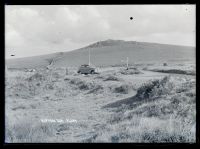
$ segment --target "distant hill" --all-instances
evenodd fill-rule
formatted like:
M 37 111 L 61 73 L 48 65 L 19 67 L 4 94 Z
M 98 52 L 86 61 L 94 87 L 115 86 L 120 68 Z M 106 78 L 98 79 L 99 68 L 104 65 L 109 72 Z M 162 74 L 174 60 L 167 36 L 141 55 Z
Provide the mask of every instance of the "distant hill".
M 108 39 L 110 40 L 100 41 L 79 49 L 68 52 L 62 52 L 45 55 L 22 58 L 12 59 L 6 61 L 8 68 L 30 68 L 43 67 L 47 66 L 52 59 L 54 59 L 54 67 L 78 66 L 82 64 L 88 64 L 88 52 L 90 48 L 91 54 L 91 63 L 97 66 L 108 66 L 113 65 L 122 64 L 122 60 L 126 60 L 126 57 L 129 57 L 129 62 L 133 64 L 134 63 L 140 63 L 169 62 L 178 61 L 176 62 L 187 61 L 195 61 L 195 47 L 184 46 L 172 45 L 153 43 L 141 42 L 132 41 L 114 40 Z

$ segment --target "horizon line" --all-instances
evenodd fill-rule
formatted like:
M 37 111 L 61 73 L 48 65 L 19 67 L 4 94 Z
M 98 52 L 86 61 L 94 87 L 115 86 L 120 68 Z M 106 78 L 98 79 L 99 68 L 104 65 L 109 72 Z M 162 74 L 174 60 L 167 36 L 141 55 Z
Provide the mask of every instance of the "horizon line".
M 178 46 L 191 47 L 195 48 L 197 46 L 193 45 L 195 46 L 188 45 L 184 45 L 172 44 L 164 43 L 150 42 L 142 41 L 130 40 L 114 39 L 107 39 L 105 40 L 100 40 L 87 45 L 79 48 L 67 51 L 62 50 L 64 51 L 62 51 L 49 53 L 37 55 L 28 56 L 22 57 L 10 58 L 6 58 L 5 53 L 4 58 L 6 60 L 10 60 L 15 59 L 26 58 L 35 57 L 48 55 L 53 54 L 64 52 L 65 53 L 70 52 L 81 49 L 85 48 L 89 48 L 87 47 L 98 42 L 101 42 L 110 40 L 117 41 L 119 40 L 127 42 L 132 42 L 145 43 L 156 44 L 167 45 Z

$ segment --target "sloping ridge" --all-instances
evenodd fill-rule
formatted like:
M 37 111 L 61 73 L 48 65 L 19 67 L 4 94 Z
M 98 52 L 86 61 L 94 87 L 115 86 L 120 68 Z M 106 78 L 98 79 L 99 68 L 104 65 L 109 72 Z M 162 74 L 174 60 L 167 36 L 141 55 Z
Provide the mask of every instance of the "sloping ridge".
M 8 68 L 27 68 L 46 67 L 49 63 L 49 59 L 57 59 L 54 62 L 54 66 L 57 67 L 78 66 L 82 64 L 88 64 L 88 52 L 90 48 L 91 59 L 91 63 L 97 66 L 106 66 L 122 64 L 122 60 L 125 60 L 129 56 L 129 63 L 140 63 L 157 62 L 180 61 L 194 61 L 195 53 L 195 47 L 161 44 L 153 43 L 139 42 L 133 41 L 113 40 L 109 39 L 110 40 L 100 41 L 82 48 L 68 52 L 61 52 L 45 55 L 31 57 L 12 59 L 6 61 Z

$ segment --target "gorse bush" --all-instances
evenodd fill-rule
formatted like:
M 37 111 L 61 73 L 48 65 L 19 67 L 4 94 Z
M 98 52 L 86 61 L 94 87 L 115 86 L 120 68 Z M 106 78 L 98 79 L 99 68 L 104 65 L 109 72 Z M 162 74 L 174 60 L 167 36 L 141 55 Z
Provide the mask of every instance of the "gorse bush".
M 103 90 L 104 89 L 102 85 L 98 85 L 98 83 L 93 89 L 89 90 L 87 94 L 92 94 L 92 93 L 96 94 L 97 93 L 101 93 Z
M 79 84 L 83 84 L 84 82 L 79 78 L 74 78 L 70 80 L 70 84 L 79 85 Z
M 130 90 L 130 86 L 126 84 L 123 84 L 119 86 L 114 88 L 114 92 L 118 93 L 127 94 L 128 94 Z
M 167 77 L 162 78 L 164 79 L 151 81 L 150 82 L 145 84 L 138 89 L 136 97 L 137 96 L 138 98 L 145 99 L 150 98 L 154 98 L 169 94 L 174 88 L 174 84 L 168 80 L 170 80 L 170 77 L 167 76 Z
M 131 67 L 127 70 L 125 69 L 121 69 L 119 72 L 124 75 L 129 75 L 138 74 L 142 74 L 142 72 L 136 68 L 135 67 Z
M 120 79 L 115 76 L 110 75 L 105 79 L 103 80 L 105 81 L 120 81 Z
M 84 91 L 85 90 L 89 90 L 88 94 L 92 93 L 96 93 L 95 92 L 97 93 L 98 90 L 102 90 L 103 88 L 102 86 L 97 84 L 93 81 L 88 81 L 82 80 L 79 78 L 74 78 L 72 79 L 68 82 L 76 87 L 74 88 L 77 88 Z
M 37 73 L 35 73 L 35 74 L 28 78 L 26 79 L 29 81 L 42 81 L 46 80 L 46 78 L 43 74 Z

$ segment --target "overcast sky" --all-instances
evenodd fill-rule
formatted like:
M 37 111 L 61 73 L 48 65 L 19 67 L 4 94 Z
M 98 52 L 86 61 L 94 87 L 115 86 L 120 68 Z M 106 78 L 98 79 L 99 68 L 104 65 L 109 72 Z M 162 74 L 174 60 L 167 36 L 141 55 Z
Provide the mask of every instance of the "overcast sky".
M 63 51 L 68 51 L 80 48 L 95 42 L 110 39 L 114 39 L 150 42 L 173 44 L 182 45 L 195 46 L 196 40 L 195 34 L 196 22 L 195 17 L 196 9 L 195 5 L 56 5 L 58 6 L 50 5 L 42 6 L 36 5 L 22 6 L 7 5 L 5 8 L 5 24 L 6 58 L 11 58 L 10 55 L 15 53 L 16 57 L 22 57 L 45 54 Z M 129 19 L 133 16 L 133 20 Z

